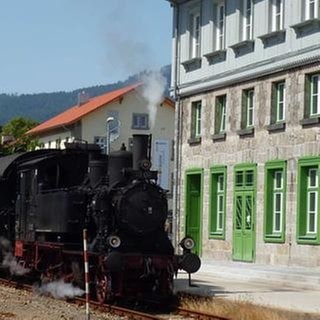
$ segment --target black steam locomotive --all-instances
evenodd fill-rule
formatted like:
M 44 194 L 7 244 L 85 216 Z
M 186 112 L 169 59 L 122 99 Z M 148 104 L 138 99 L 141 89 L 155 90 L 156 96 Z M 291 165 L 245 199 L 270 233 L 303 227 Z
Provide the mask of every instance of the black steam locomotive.
M 40 150 L 12 155 L 0 158 L 0 236 L 10 240 L 14 245 L 13 251 L 18 263 L 32 274 L 44 281 L 62 279 L 84 288 L 83 245 L 83 229 L 88 231 L 90 290 L 101 303 L 118 298 L 146 298 L 159 299 L 169 297 L 173 291 L 173 278 L 179 268 L 191 273 L 196 272 L 200 266 L 200 258 L 191 252 L 194 245 L 193 240 L 188 237 L 182 240 L 183 254 L 175 256 L 173 247 L 164 228 L 168 213 L 166 193 L 157 183 L 157 172 L 151 170 L 150 154 L 151 150 L 151 135 L 133 135 L 133 152 L 120 150 L 107 155 L 101 154 L 100 148 L 96 145 L 84 143 L 68 143 L 65 150 Z

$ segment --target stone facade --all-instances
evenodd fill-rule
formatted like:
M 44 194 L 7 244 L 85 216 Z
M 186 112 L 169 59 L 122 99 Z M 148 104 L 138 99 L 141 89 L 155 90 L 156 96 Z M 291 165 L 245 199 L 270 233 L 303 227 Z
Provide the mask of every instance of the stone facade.
M 256 263 L 270 264 L 316 266 L 320 266 L 320 246 L 296 244 L 297 182 L 297 162 L 299 158 L 306 156 L 320 156 L 320 133 L 318 125 L 303 127 L 300 122 L 304 115 L 305 97 L 305 79 L 308 74 L 320 71 L 319 65 L 311 65 L 264 77 L 186 98 L 181 101 L 183 130 L 182 131 L 182 162 L 181 169 L 182 173 L 195 167 L 204 169 L 203 190 L 202 235 L 202 256 L 208 258 L 228 260 L 232 259 L 233 211 L 233 192 L 234 178 L 233 169 L 236 164 L 247 163 L 256 163 L 257 167 L 256 230 L 256 254 L 255 259 Z M 265 243 L 263 236 L 264 206 L 264 163 L 273 160 L 287 160 L 287 178 L 285 243 Z M 209 239 L 209 209 L 210 197 L 209 193 L 210 177 L 210 168 L 214 165 L 227 165 L 227 186 L 225 240 L 217 240 Z M 286 80 L 286 101 L 285 130 L 270 132 L 267 129 L 270 124 L 271 89 L 273 83 L 280 80 Z M 241 91 L 247 88 L 254 88 L 255 92 L 254 101 L 254 135 L 241 137 L 237 132 L 240 128 L 241 110 Z M 212 141 L 213 130 L 215 97 L 225 94 L 227 98 L 227 118 L 226 139 L 221 141 Z M 188 143 L 191 130 L 191 106 L 194 101 L 202 101 L 202 128 L 201 143 L 192 145 Z M 184 211 L 185 205 L 185 198 L 181 196 L 180 233 L 185 233 Z M 185 176 L 181 174 L 181 194 L 185 194 Z

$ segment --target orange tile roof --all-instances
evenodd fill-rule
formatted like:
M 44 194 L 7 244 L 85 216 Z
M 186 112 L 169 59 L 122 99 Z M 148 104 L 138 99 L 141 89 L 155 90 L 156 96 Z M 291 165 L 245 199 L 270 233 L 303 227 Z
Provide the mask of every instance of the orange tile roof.
M 42 132 L 54 129 L 55 128 L 72 124 L 76 122 L 84 116 L 101 107 L 114 101 L 120 99 L 124 95 L 134 90 L 143 84 L 141 82 L 136 84 L 132 85 L 113 91 L 107 93 L 96 97 L 91 99 L 87 102 L 80 105 L 76 105 L 72 107 L 52 118 L 46 121 L 35 127 L 26 133 L 32 135 Z
M 136 89 L 142 85 L 142 83 L 138 83 L 113 91 L 109 92 L 91 99 L 87 102 L 80 105 L 76 105 L 72 107 L 52 118 L 46 121 L 35 127 L 27 132 L 27 134 L 33 135 L 51 130 L 62 126 L 66 126 L 72 124 L 76 122 L 86 115 L 107 104 L 120 99 L 126 94 Z M 166 97 L 164 100 L 165 103 L 174 108 L 174 103 L 171 99 Z

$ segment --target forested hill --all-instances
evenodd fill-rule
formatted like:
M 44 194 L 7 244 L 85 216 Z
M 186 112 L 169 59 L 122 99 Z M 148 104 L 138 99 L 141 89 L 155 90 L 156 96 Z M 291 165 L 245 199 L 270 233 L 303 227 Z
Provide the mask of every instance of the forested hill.
M 63 92 L 65 91 L 49 93 L 27 94 L 16 95 L 10 94 L 0 94 L 0 126 L 3 125 L 15 117 L 26 117 L 41 122 L 50 118 L 58 114 L 77 103 L 78 93 L 84 90 L 91 98 L 105 93 L 134 83 L 140 80 L 142 73 L 136 74 L 123 81 L 115 83 L 84 88 L 80 88 L 70 92 Z M 171 66 L 169 65 L 162 68 L 161 71 L 164 76 L 167 80 L 166 94 L 168 94 L 168 87 L 170 83 L 171 70 Z

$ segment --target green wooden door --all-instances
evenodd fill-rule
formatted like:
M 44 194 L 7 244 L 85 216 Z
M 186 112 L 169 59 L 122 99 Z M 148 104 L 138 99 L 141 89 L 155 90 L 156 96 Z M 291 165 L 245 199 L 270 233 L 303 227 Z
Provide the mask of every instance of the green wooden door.
M 191 236 L 194 240 L 196 245 L 194 251 L 196 253 L 200 255 L 200 243 L 201 239 L 200 232 L 200 227 L 201 205 L 201 174 L 187 174 L 186 189 L 186 235 Z
M 254 195 L 253 191 L 244 191 L 242 192 L 236 192 L 235 197 L 234 226 L 233 257 L 235 260 L 248 261 L 253 261 L 254 257 L 255 242 L 254 241 L 255 237 L 254 236 Z

